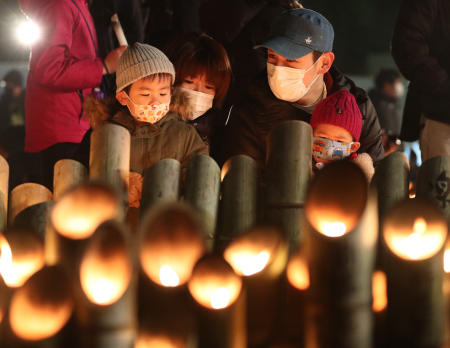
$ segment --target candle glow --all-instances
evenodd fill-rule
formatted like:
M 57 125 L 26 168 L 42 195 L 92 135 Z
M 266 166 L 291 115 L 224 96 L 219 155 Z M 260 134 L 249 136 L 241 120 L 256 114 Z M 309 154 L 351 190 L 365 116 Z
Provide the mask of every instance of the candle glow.
M 319 231 L 325 235 L 325 236 L 332 237 L 340 237 L 344 235 L 347 231 L 347 228 L 344 222 L 333 222 L 321 221 L 319 224 Z
M 388 303 L 387 292 L 387 281 L 386 274 L 381 271 L 374 271 L 372 278 L 372 286 L 373 302 L 372 307 L 375 312 L 380 312 L 386 309 Z
M 310 284 L 310 280 L 308 267 L 306 261 L 302 255 L 300 251 L 297 251 L 291 258 L 288 263 L 287 268 L 287 277 L 290 284 L 299 290 L 307 290 Z
M 167 265 L 163 265 L 160 269 L 160 281 L 163 286 L 170 287 L 175 287 L 179 285 L 180 281 L 178 274 L 169 266 Z

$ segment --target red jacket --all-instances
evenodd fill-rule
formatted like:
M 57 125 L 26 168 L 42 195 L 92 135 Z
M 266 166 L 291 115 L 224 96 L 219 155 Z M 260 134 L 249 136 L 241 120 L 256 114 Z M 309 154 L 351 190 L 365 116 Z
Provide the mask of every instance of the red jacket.
M 81 99 L 77 91 L 82 91 L 83 97 L 91 94 L 93 88 L 99 85 L 101 81 L 103 68 L 101 59 L 97 57 L 97 38 L 92 18 L 89 12 L 86 0 L 18 0 L 22 11 L 34 21 L 41 29 L 41 39 L 32 46 L 26 96 L 26 128 L 25 151 L 30 152 L 39 152 L 57 143 L 66 142 L 80 143 L 90 123 L 80 116 L 82 111 L 82 104 Z

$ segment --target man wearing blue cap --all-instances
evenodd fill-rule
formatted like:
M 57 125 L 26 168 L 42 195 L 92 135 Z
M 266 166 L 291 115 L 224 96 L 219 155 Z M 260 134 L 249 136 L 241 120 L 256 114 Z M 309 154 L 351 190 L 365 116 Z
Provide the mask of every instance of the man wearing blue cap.
M 348 89 L 355 97 L 363 117 L 360 152 L 367 152 L 375 163 L 383 158 L 384 153 L 381 141 L 381 131 L 377 118 L 376 112 L 365 91 L 355 86 L 353 82 L 333 67 L 334 55 L 332 51 L 334 32 L 332 25 L 320 13 L 307 9 L 296 9 L 283 12 L 274 22 L 269 39 L 255 48 L 263 47 L 267 49 L 267 71 L 253 82 L 247 92 L 233 108 L 228 121 L 224 146 L 225 159 L 238 154 L 245 154 L 254 158 L 263 167 L 265 163 L 267 138 L 271 130 L 283 121 L 298 120 L 309 122 L 312 112 L 317 104 L 331 94 L 342 89 Z

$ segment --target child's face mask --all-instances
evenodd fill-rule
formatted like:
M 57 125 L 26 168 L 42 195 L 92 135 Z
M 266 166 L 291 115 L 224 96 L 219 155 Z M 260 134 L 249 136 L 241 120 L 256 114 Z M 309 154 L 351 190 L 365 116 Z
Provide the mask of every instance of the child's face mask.
M 166 115 L 169 110 L 170 100 L 168 103 L 164 103 L 151 105 L 143 105 L 134 103 L 126 93 L 128 100 L 132 103 L 134 108 L 134 113 L 131 108 L 127 105 L 129 110 L 131 114 L 137 121 L 149 123 L 153 124 L 157 122 Z
M 313 146 L 312 150 L 314 158 L 323 160 L 328 161 L 333 161 L 343 159 L 351 155 L 352 151 L 352 142 L 348 143 L 345 143 L 321 137 L 313 137 Z
M 182 87 L 177 87 L 187 95 L 189 101 L 189 105 L 192 110 L 192 115 L 190 119 L 193 120 L 206 113 L 210 109 L 211 109 L 213 105 L 214 95 L 205 93 Z
M 306 87 L 303 80 L 306 73 L 314 67 L 319 60 L 318 60 L 307 69 L 301 69 L 283 66 L 278 66 L 271 63 L 267 63 L 267 72 L 269 85 L 273 93 L 278 99 L 290 102 L 296 102 L 306 95 L 319 76 L 318 75 L 313 79 L 308 87 Z

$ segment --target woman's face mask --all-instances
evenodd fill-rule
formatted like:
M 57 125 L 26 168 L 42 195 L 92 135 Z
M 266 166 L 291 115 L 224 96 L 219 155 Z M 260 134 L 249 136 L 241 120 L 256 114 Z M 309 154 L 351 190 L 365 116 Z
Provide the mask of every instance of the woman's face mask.
M 301 69 L 275 65 L 271 63 L 267 63 L 268 82 L 273 94 L 279 99 L 290 102 L 296 102 L 307 94 L 314 82 L 318 79 L 319 75 L 315 77 L 308 87 L 306 87 L 303 80 L 306 73 L 314 67 L 319 60 L 315 60 L 317 61 L 307 69 Z
M 313 157 L 319 160 L 331 161 L 340 160 L 345 158 L 351 155 L 352 151 L 352 142 L 348 143 L 345 143 L 321 137 L 313 137 L 313 147 L 312 149 Z
M 129 110 L 131 114 L 137 121 L 149 123 L 153 124 L 157 122 L 166 115 L 169 110 L 170 100 L 169 103 L 165 103 L 150 105 L 143 105 L 134 103 L 126 93 L 127 98 L 133 105 L 134 111 L 127 105 Z
M 180 91 L 186 94 L 188 98 L 190 109 L 192 109 L 192 114 L 189 120 L 193 120 L 201 116 L 206 113 L 210 109 L 211 109 L 213 105 L 214 95 L 205 93 L 182 87 L 178 87 Z

